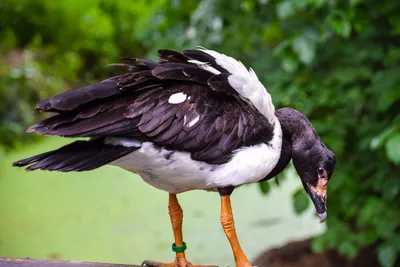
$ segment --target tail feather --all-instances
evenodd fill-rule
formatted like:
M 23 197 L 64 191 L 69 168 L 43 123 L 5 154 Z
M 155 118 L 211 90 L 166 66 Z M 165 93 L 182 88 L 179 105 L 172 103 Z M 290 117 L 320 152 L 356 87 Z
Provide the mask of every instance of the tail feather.
M 37 162 L 41 161 L 41 160 L 46 158 L 53 154 L 56 150 L 52 150 L 54 151 L 50 151 L 40 154 L 24 159 L 14 162 L 12 165 L 16 167 L 22 167 L 31 164 L 35 162 Z
M 19 167 L 28 166 L 25 170 L 30 171 L 39 169 L 43 170 L 67 172 L 74 171 L 87 171 L 95 169 L 107 164 L 132 152 L 139 148 L 137 147 L 127 147 L 116 145 L 105 144 L 98 140 L 92 140 L 88 141 L 76 141 L 60 148 L 59 149 L 47 152 L 25 159 L 14 162 L 13 165 Z

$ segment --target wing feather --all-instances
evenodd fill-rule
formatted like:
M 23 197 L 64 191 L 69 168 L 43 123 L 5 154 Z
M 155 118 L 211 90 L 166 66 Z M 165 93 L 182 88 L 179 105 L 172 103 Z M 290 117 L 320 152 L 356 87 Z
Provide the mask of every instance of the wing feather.
M 193 159 L 215 164 L 227 162 L 236 149 L 257 143 L 260 135 L 265 135 L 267 139 L 272 138 L 273 126 L 267 117 L 241 97 L 229 81 L 232 74 L 225 68 L 221 67 L 213 55 L 197 50 L 187 50 L 182 53 L 169 50 L 159 50 L 161 61 L 157 62 L 143 59 L 129 58 L 134 64 L 122 64 L 128 68 L 128 72 L 96 84 L 75 89 L 43 101 L 36 106 L 43 111 L 55 111 L 60 113 L 31 127 L 30 130 L 45 135 L 56 135 L 70 137 L 80 137 L 105 138 L 112 136 L 148 141 L 168 149 L 190 152 Z M 79 163 L 65 160 L 63 165 L 52 165 L 53 169 L 61 168 L 68 169 L 67 163 L 76 168 L 92 168 L 91 161 Z M 185 94 L 186 98 L 180 103 L 169 102 L 170 97 L 175 94 Z M 205 62 L 216 71 L 208 71 L 192 60 Z M 106 158 L 98 157 L 99 162 L 106 162 Z

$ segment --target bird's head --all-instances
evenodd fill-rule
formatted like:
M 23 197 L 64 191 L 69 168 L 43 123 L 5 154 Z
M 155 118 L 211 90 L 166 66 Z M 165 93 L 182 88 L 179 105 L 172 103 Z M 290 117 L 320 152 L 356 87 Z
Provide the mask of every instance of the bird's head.
M 327 202 L 327 185 L 333 173 L 336 163 L 335 154 L 326 147 L 319 138 L 314 131 L 315 135 L 313 138 L 308 138 L 296 144 L 293 148 L 293 156 L 292 154 L 293 163 L 305 189 L 311 198 L 319 217 L 321 223 L 325 221 L 327 217 L 327 210 L 326 206 Z

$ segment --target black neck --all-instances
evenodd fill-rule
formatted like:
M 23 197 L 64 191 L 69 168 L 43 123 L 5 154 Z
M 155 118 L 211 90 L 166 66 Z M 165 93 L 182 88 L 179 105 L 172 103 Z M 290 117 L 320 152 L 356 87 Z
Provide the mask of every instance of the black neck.
M 295 152 L 306 148 L 304 146 L 312 145 L 315 141 L 319 138 L 308 119 L 300 112 L 294 109 L 290 108 L 282 108 L 277 110 L 275 114 L 279 121 L 281 125 L 283 135 L 282 136 L 282 145 L 281 154 L 278 162 L 274 169 L 263 179 L 259 182 L 268 180 L 274 177 L 283 171 L 287 166 L 292 158 L 297 156 Z

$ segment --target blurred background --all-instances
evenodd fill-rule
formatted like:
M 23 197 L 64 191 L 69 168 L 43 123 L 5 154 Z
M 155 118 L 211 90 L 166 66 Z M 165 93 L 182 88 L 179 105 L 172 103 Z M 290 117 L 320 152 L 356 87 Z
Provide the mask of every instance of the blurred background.
M 143 259 L 171 261 L 174 255 L 169 247 L 173 240 L 167 210 L 167 194 L 150 187 L 138 177 L 114 167 L 106 167 L 87 173 L 67 173 L 26 172 L 11 167 L 12 161 L 64 145 L 70 140 L 25 134 L 26 127 L 42 117 L 33 108 L 39 100 L 69 89 L 103 79 L 115 71 L 104 66 L 130 56 L 156 58 L 158 48 L 181 49 L 203 46 L 233 56 L 254 69 L 272 96 L 276 107 L 294 107 L 307 115 L 327 146 L 335 152 L 338 160 L 336 171 L 329 184 L 328 222 L 321 226 L 297 176 L 292 169 L 267 183 L 242 187 L 233 194 L 233 205 L 239 237 L 246 252 L 257 266 L 382 266 L 387 267 L 400 266 L 400 2 L 392 0 L 209 0 L 195 1 L 173 0 L 84 0 L 0 0 L 0 256 L 41 258 L 140 264 Z M 225 266 L 234 264 L 230 248 L 219 223 L 219 194 L 192 191 L 180 197 L 185 214 L 184 231 L 190 262 Z

